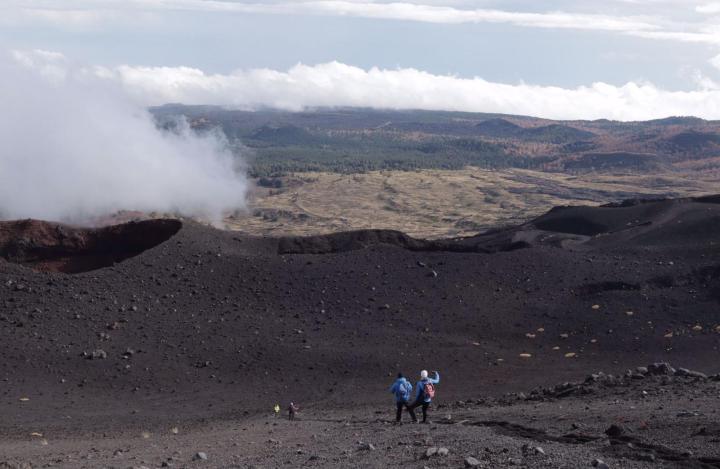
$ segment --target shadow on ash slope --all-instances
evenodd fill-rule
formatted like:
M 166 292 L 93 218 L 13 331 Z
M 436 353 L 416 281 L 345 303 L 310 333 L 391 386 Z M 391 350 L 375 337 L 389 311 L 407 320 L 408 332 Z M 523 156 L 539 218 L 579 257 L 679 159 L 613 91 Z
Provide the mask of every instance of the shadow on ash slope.
M 166 241 L 179 231 L 182 225 L 178 220 L 152 220 L 130 223 L 95 229 L 76 228 L 64 225 L 34 220 L 0 222 L 0 257 L 9 262 L 25 265 L 39 271 L 70 273 L 79 273 L 107 267 L 139 254 Z

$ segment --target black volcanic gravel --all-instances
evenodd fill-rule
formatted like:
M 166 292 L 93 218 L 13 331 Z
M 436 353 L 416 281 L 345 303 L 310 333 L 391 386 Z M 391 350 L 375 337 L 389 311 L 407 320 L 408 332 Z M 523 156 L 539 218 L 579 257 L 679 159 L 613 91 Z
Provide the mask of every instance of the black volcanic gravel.
M 111 267 L 75 274 L 33 271 L 30 267 L 0 260 L 0 433 L 40 425 L 65 429 L 102 427 L 109 417 L 118 426 L 186 419 L 236 418 L 291 401 L 328 407 L 386 402 L 387 388 L 398 369 L 413 377 L 423 368 L 440 370 L 442 395 L 447 400 L 466 399 L 552 384 L 601 369 L 610 372 L 660 360 L 683 363 L 710 374 L 719 372 L 720 332 L 720 205 L 687 200 L 615 207 L 556 210 L 534 222 L 509 231 L 433 245 L 429 250 L 360 233 L 361 241 L 330 253 L 322 253 L 328 237 L 292 241 L 295 254 L 278 254 L 282 240 L 253 238 L 188 222 L 168 241 Z

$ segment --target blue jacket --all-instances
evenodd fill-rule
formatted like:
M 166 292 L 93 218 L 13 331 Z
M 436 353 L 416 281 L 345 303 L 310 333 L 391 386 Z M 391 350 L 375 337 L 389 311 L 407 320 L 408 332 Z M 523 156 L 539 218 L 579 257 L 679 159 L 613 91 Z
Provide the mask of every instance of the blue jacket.
M 435 378 L 431 378 L 429 377 L 423 380 L 418 381 L 417 386 L 417 390 L 416 394 L 415 401 L 422 399 L 422 402 L 429 403 L 433 400 L 431 398 L 424 394 L 424 388 L 426 383 L 430 383 L 437 384 L 440 382 L 440 377 L 438 372 L 435 372 Z
M 412 384 L 408 380 L 404 378 L 398 378 L 393 384 L 390 389 L 390 392 L 394 394 L 396 398 L 396 402 L 407 402 L 411 396 L 412 390 Z

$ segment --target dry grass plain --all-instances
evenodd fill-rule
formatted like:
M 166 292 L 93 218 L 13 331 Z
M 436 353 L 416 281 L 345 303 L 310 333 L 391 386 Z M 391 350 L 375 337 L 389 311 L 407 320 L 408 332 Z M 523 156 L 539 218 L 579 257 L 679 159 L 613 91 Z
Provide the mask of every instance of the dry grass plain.
M 629 198 L 677 197 L 694 196 L 718 192 L 719 175 L 694 172 L 644 175 L 633 174 L 601 174 L 573 175 L 514 169 L 498 171 L 470 168 L 462 170 L 381 171 L 360 174 L 300 173 L 281 178 L 284 186 L 279 189 L 255 188 L 251 195 L 249 211 L 226 219 L 228 228 L 258 235 L 308 235 L 360 229 L 396 229 L 416 237 L 433 238 L 471 235 L 492 227 L 523 222 L 559 205 L 596 205 Z

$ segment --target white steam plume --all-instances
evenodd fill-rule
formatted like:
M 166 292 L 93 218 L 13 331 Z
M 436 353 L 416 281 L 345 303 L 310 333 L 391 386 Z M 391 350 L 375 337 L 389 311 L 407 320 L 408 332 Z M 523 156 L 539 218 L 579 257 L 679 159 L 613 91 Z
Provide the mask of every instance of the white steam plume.
M 215 133 L 198 137 L 181 121 L 176 133 L 159 131 L 145 108 L 132 100 L 114 83 L 70 66 L 62 55 L 40 51 L 28 53 L 14 53 L 14 58 L 0 59 L 0 192 L 0 219 L 35 218 L 78 222 L 124 210 L 169 212 L 219 221 L 224 213 L 244 207 L 247 184 L 236 157 L 231 153 L 222 135 Z

